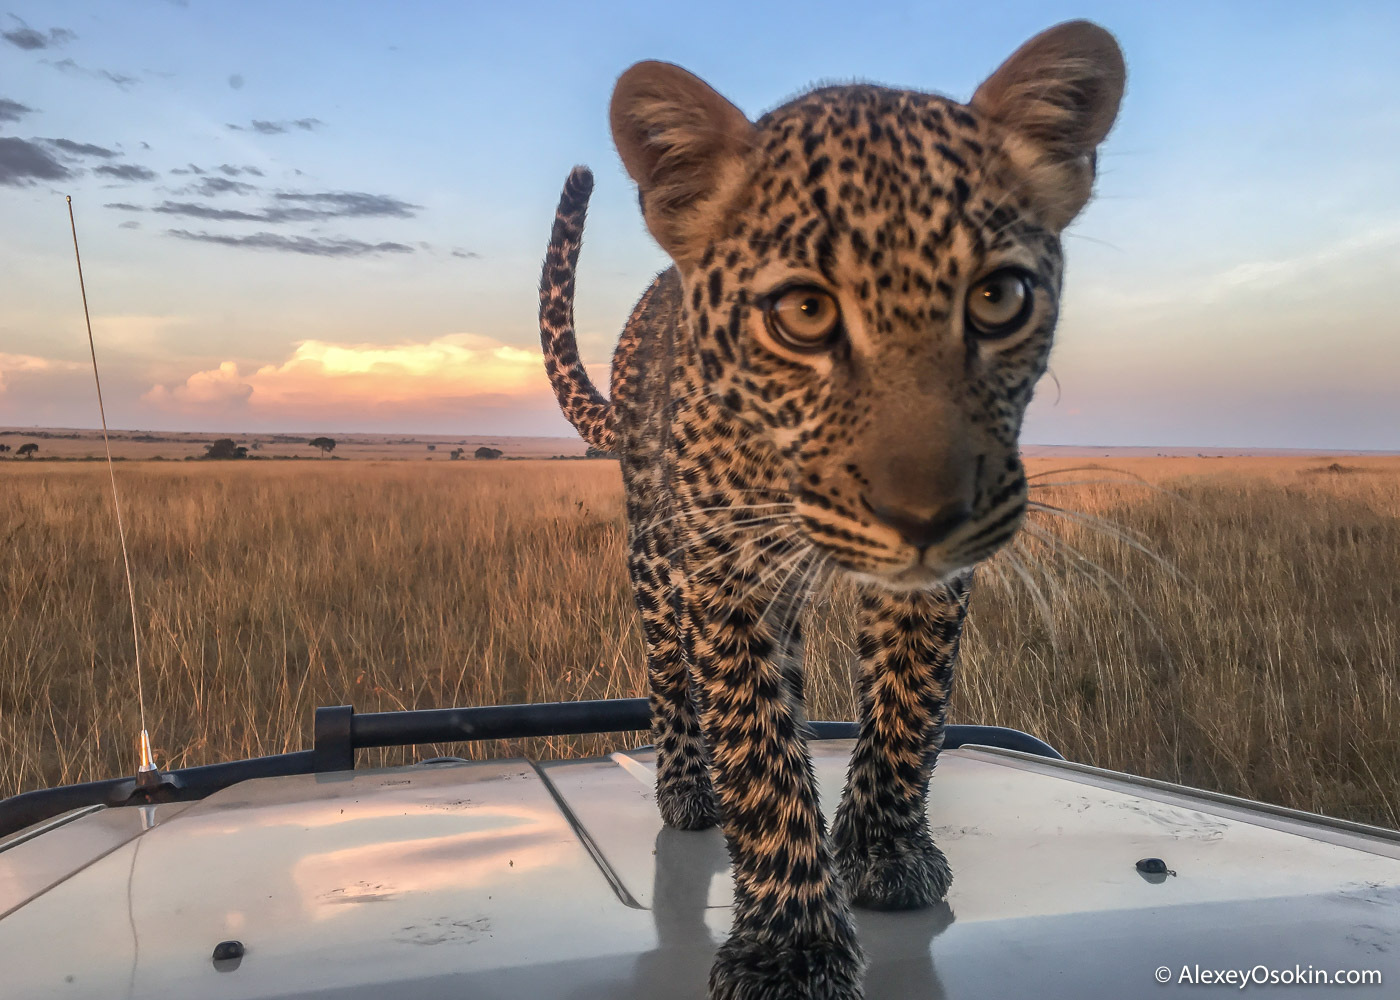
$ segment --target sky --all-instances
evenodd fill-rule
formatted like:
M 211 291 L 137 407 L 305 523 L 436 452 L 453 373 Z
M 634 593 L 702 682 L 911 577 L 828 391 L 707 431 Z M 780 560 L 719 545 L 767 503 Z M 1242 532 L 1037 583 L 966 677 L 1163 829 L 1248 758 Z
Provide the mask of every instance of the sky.
M 1086 16 L 1117 34 L 1130 72 L 1119 123 L 1102 149 L 1096 199 L 1065 235 L 1068 271 L 1056 349 L 1022 434 L 1027 444 L 1400 449 L 1400 59 L 1400 4 L 1014 2 L 571 4 L 7 0 L 0 8 L 0 426 L 97 427 L 98 417 L 64 195 L 72 195 L 110 425 L 126 429 L 570 435 L 549 393 L 539 356 L 536 283 L 561 183 L 574 163 L 590 164 L 598 178 L 579 272 L 578 319 L 582 355 L 603 385 L 612 346 L 635 299 L 667 261 L 645 231 L 606 126 L 614 79 L 638 59 L 672 60 L 699 74 L 753 118 L 815 84 L 860 79 L 965 99 L 1023 40 L 1058 21 Z

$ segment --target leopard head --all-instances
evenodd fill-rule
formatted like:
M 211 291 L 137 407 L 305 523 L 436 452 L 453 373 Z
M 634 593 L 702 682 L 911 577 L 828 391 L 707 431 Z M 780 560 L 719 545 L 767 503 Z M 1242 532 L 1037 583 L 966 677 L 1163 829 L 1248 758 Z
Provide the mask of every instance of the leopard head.
M 647 227 L 675 262 L 684 290 L 682 334 L 692 338 L 705 392 L 779 454 L 801 529 L 849 573 L 898 588 L 935 586 L 990 555 L 1012 538 L 1024 515 L 1028 491 L 1018 449 L 1023 415 L 1049 358 L 1061 287 L 1061 233 L 1091 196 L 1097 147 L 1114 123 L 1126 78 L 1121 53 L 1111 34 L 1088 22 L 1070 22 L 1045 31 L 1018 50 L 963 104 L 932 94 L 867 85 L 822 87 L 752 121 L 702 81 L 670 63 L 640 63 L 618 81 L 610 110 L 615 143 L 638 188 Z

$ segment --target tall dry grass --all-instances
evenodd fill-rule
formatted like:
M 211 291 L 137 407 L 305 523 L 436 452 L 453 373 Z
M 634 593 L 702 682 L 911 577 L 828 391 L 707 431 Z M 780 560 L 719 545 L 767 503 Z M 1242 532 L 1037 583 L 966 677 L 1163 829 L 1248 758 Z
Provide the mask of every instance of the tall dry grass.
M 1400 726 L 1396 676 L 1400 657 L 1400 462 L 1371 461 L 1338 473 L 1317 462 L 1246 460 L 1200 462 L 1116 461 L 1151 485 L 1093 469 L 1043 478 L 1037 498 L 1137 532 L 1162 563 L 1090 522 L 1039 514 L 1014 555 L 981 572 L 955 702 L 954 719 L 1016 726 L 1044 737 L 1072 759 L 1371 822 L 1399 826 Z M 623 568 L 619 478 L 613 463 L 332 463 L 119 466 L 137 594 L 149 729 L 163 764 L 181 766 L 305 747 L 315 705 L 351 702 L 361 711 L 636 695 L 644 692 L 642 651 Z M 129 612 L 102 467 L 10 462 L 0 475 L 0 793 L 129 772 L 138 720 Z M 809 653 L 812 716 L 851 717 L 851 656 L 843 596 L 825 598 Z M 642 738 L 624 735 L 452 749 L 459 753 L 589 753 Z

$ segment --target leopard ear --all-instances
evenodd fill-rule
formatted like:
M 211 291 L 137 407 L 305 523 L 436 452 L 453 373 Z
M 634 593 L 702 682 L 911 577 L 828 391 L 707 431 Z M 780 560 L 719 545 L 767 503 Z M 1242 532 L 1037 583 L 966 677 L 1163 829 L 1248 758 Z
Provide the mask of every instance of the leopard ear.
M 755 129 L 741 111 L 698 78 L 676 65 L 648 60 L 634 65 L 620 77 L 611 100 L 610 118 L 614 140 L 627 171 L 639 186 L 645 221 L 654 238 L 681 266 L 700 256 L 742 181 L 743 162 L 754 141 Z
M 1026 43 L 977 89 L 970 106 L 1005 127 L 1008 134 L 1005 149 L 1030 190 L 1033 204 L 1049 227 L 1060 231 L 1077 215 L 1090 198 L 1095 170 L 1095 149 L 1113 126 L 1125 86 L 1125 65 L 1115 37 L 1099 26 L 1083 20 L 1063 23 L 1044 31 Z

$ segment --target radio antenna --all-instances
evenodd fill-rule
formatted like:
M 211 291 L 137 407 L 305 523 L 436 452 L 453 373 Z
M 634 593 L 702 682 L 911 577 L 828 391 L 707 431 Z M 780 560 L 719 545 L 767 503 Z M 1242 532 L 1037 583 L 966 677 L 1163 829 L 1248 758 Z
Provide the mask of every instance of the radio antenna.
M 139 759 L 138 775 L 158 770 L 154 762 L 145 718 L 137 611 L 118 490 L 116 482 L 103 400 L 97 359 L 86 294 L 71 196 L 66 196 L 81 292 L 84 315 L 89 343 L 101 419 L 104 445 L 121 548 L 131 614 L 138 704 L 140 716 Z

